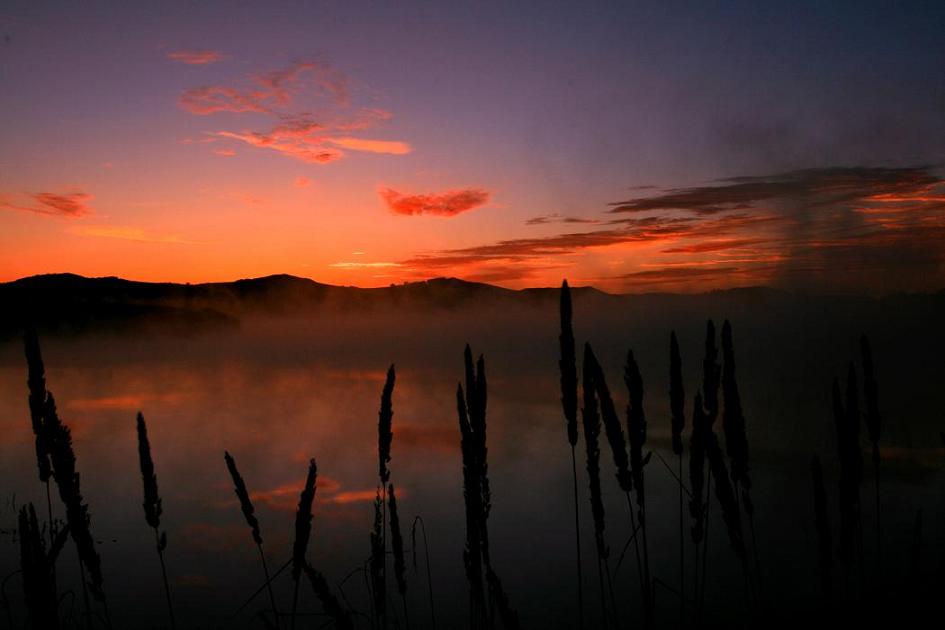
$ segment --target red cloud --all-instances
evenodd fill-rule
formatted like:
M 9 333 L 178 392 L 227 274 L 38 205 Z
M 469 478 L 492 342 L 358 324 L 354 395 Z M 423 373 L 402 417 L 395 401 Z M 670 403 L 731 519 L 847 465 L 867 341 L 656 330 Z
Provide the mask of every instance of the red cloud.
M 214 50 L 178 50 L 167 53 L 167 58 L 171 60 L 189 65 L 205 65 L 217 62 L 225 58 L 221 52 Z
M 452 190 L 441 193 L 409 195 L 401 193 L 389 188 L 381 188 L 379 194 L 390 210 L 395 213 L 409 216 L 427 214 L 449 217 L 468 211 L 486 204 L 490 198 L 490 193 L 482 189 L 470 189 Z
M 88 203 L 92 200 L 92 195 L 81 191 L 73 191 L 64 193 L 41 192 L 28 195 L 34 201 L 32 205 L 16 204 L 8 200 L 6 196 L 0 194 L 0 209 L 25 211 L 54 216 L 62 216 L 75 218 L 92 214 L 92 210 Z
M 222 86 L 204 86 L 187 90 L 180 97 L 179 104 L 192 114 L 205 115 L 221 112 L 264 112 L 269 111 L 260 103 L 265 97 L 264 93 L 257 91 L 243 91 Z
M 356 137 L 352 134 L 373 128 L 390 120 L 393 114 L 383 109 L 353 105 L 349 80 L 344 74 L 328 65 L 315 62 L 297 62 L 287 68 L 250 76 L 235 85 L 212 85 L 187 89 L 179 98 L 179 106 L 195 115 L 209 115 L 222 112 L 263 114 L 273 120 L 268 131 L 253 129 L 229 129 L 210 134 L 244 142 L 258 148 L 268 149 L 307 163 L 327 163 L 340 158 L 350 151 L 380 154 L 402 155 L 412 152 L 410 144 L 401 141 Z M 319 112 L 317 120 L 310 112 Z

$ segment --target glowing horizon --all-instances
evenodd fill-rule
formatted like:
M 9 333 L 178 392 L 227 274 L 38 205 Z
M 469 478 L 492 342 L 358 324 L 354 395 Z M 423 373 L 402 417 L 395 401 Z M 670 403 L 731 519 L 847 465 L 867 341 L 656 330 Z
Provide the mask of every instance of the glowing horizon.
M 246 8 L 222 17 L 214 6 L 57 11 L 22 4 L 0 12 L 0 67 L 9 88 L 0 100 L 0 116 L 7 121 L 0 156 L 0 281 L 54 272 L 198 284 L 285 273 L 331 284 L 369 287 L 448 276 L 514 288 L 557 285 L 562 278 L 614 292 L 691 291 L 758 285 L 879 292 L 945 287 L 945 130 L 939 122 L 939 94 L 926 83 L 943 49 L 930 16 L 865 11 L 862 22 L 833 30 L 831 9 L 785 17 L 762 26 L 746 5 L 725 16 L 614 5 L 598 13 L 557 10 L 541 23 L 526 9 L 352 7 L 331 12 L 312 7 Z M 874 85 L 896 83 L 896 101 L 871 98 Z M 717 39 L 734 28 L 753 35 L 719 49 Z M 842 69 L 853 60 L 866 69 L 855 75 Z M 794 52 L 800 32 L 809 46 Z

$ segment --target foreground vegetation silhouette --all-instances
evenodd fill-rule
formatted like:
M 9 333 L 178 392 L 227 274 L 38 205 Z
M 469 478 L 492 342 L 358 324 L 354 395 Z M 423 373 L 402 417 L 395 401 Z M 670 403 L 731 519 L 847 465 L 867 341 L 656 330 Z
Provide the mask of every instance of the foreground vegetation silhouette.
M 799 622 L 841 622 L 876 628 L 895 617 L 936 607 L 929 594 L 942 585 L 943 573 L 923 574 L 922 509 L 916 509 L 910 550 L 910 579 L 897 585 L 884 578 L 880 472 L 882 427 L 879 384 L 868 337 L 860 337 L 862 399 L 856 363 L 849 363 L 845 384 L 835 378 L 832 384 L 832 411 L 839 474 L 837 512 L 840 533 L 834 534 L 821 454 L 811 455 L 812 509 L 798 511 L 798 517 L 812 524 L 818 541 L 809 565 L 822 593 L 817 620 L 799 618 L 779 608 L 779 594 L 766 592 L 762 562 L 754 518 L 748 427 L 739 392 L 733 327 L 726 319 L 718 336 L 713 320 L 706 321 L 701 383 L 692 397 L 687 476 L 685 470 L 686 393 L 682 375 L 683 355 L 675 331 L 669 335 L 669 427 L 675 467 L 656 450 L 648 450 L 644 377 L 632 350 L 627 351 L 622 373 L 628 402 L 623 423 L 607 381 L 607 374 L 589 342 L 584 343 L 579 379 L 570 287 L 564 281 L 560 295 L 559 361 L 561 401 L 572 466 L 576 583 L 573 618 L 562 624 L 580 628 L 786 626 Z M 310 457 L 297 507 L 291 555 L 273 573 L 263 547 L 262 529 L 246 483 L 229 451 L 224 451 L 224 462 L 262 567 L 262 583 L 229 618 L 232 622 L 264 592 L 269 605 L 255 611 L 259 626 L 273 628 L 322 627 L 328 624 L 340 629 L 436 628 L 437 608 L 425 526 L 420 516 L 414 517 L 407 549 L 391 466 L 395 433 L 394 410 L 395 366 L 389 366 L 381 393 L 378 416 L 378 478 L 368 558 L 358 569 L 367 586 L 367 602 L 351 602 L 343 590 L 346 579 L 333 583 L 308 560 L 316 520 L 313 508 L 319 482 L 316 458 Z M 25 622 L 30 628 L 112 628 L 101 561 L 92 538 L 90 509 L 83 499 L 70 429 L 59 416 L 52 393 L 48 390 L 37 332 L 29 330 L 23 335 L 27 366 L 28 403 L 39 479 L 47 496 L 45 523 L 30 503 L 16 513 Z M 495 568 L 488 527 L 492 504 L 487 435 L 488 389 L 484 356 L 475 357 L 468 343 L 463 351 L 463 378 L 455 390 L 466 535 L 462 556 L 468 590 L 468 627 L 472 630 L 515 629 L 524 625 Z M 675 484 L 673 501 L 678 501 L 678 549 L 672 552 L 679 560 L 679 575 L 655 576 L 650 563 L 647 475 L 666 474 Z M 161 529 L 162 504 L 146 421 L 140 411 L 135 418 L 146 525 L 153 531 L 170 628 L 178 626 L 168 575 L 168 534 Z M 706 586 L 714 579 L 708 542 L 709 526 L 722 528 L 741 571 L 741 584 L 725 584 L 742 592 L 744 603 L 723 620 L 706 612 Z M 582 428 L 597 573 L 593 611 L 585 610 L 577 457 Z M 617 488 L 625 496 L 630 536 L 618 548 L 608 541 L 606 494 L 601 455 L 601 428 L 609 450 Z M 83 615 L 81 622 L 62 614 L 56 567 L 70 538 L 77 552 Z M 875 569 L 867 570 L 861 497 L 864 473 L 861 423 L 866 425 L 874 478 L 875 512 Z M 408 596 L 408 552 L 417 585 L 425 583 L 430 615 L 420 614 Z M 302 581 L 307 581 L 323 613 L 315 621 L 299 609 Z M 637 579 L 631 592 L 622 591 L 617 575 L 627 554 L 632 554 Z M 292 578 L 291 610 L 279 610 L 276 594 L 282 574 Z M 55 519 L 50 482 L 55 484 L 66 520 Z M 657 592 L 673 599 L 678 615 L 657 606 Z M 425 576 L 418 570 L 418 531 L 422 534 Z M 685 572 L 690 555 L 692 574 Z

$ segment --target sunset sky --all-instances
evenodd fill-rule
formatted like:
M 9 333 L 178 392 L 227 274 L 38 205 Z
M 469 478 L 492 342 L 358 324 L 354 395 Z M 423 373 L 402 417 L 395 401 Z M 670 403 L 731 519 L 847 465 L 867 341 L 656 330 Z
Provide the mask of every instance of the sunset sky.
M 0 282 L 50 271 L 188 283 L 287 273 L 335 284 L 375 286 L 447 275 L 516 287 L 557 285 L 562 278 L 616 292 L 695 291 L 750 285 L 877 293 L 945 288 L 945 3 L 924 3 L 521 3 L 79 3 L 3 2 L 0 16 Z

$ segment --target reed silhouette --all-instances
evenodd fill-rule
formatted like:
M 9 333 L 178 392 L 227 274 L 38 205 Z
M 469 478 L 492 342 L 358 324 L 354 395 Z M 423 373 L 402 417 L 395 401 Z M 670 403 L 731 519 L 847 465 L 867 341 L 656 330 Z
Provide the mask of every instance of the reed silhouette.
M 431 620 L 431 628 L 435 630 L 436 626 L 436 616 L 433 592 L 433 585 L 428 543 L 424 521 L 421 516 L 417 515 L 414 519 L 411 529 L 411 545 L 412 563 L 415 575 L 418 571 L 417 556 L 418 545 L 416 533 L 418 523 L 423 538 L 424 554 L 426 566 L 426 571 Z
M 369 570 L 373 609 L 373 621 L 375 628 L 379 628 L 386 624 L 386 577 L 384 567 L 386 563 L 383 536 L 383 517 L 382 510 L 383 502 L 378 489 L 374 503 L 374 521 L 370 536 L 371 548 L 371 554 L 369 562 Z
M 642 564 L 645 620 L 648 626 L 653 623 L 653 607 L 647 536 L 645 478 L 644 468 L 650 460 L 650 454 L 643 456 L 643 449 L 646 442 L 646 423 L 643 405 L 644 390 L 642 377 L 632 351 L 628 350 L 624 373 L 624 381 L 628 391 L 627 422 L 631 472 L 638 511 L 639 530 L 642 537 Z
M 45 485 L 48 511 L 48 523 L 53 524 L 49 482 L 52 473 L 49 451 L 44 430 L 44 410 L 47 393 L 46 392 L 45 369 L 42 359 L 38 336 L 35 330 L 29 328 L 23 337 L 28 368 L 28 378 L 27 382 L 29 393 L 28 401 L 35 444 L 39 480 Z M 51 537 L 54 532 L 50 531 Z
M 160 517 L 162 513 L 162 502 L 159 494 L 158 487 L 145 420 L 141 412 L 137 413 L 136 420 L 138 443 L 139 461 L 143 485 L 144 498 L 143 503 L 146 523 L 152 528 L 154 533 L 156 548 L 160 561 L 162 576 L 168 610 L 170 625 L 172 629 L 176 628 L 176 621 L 172 602 L 170 586 L 168 581 L 164 553 L 167 546 L 166 532 L 160 532 Z
M 680 627 L 685 624 L 685 554 L 684 531 L 685 527 L 684 504 L 683 463 L 683 442 L 682 438 L 685 425 L 685 392 L 682 373 L 682 361 L 676 333 L 672 331 L 670 337 L 670 367 L 669 384 L 671 442 L 673 453 L 677 456 L 678 466 L 679 514 L 679 573 Z
M 588 478 L 592 517 L 594 524 L 594 535 L 598 570 L 601 605 L 601 627 L 607 627 L 607 589 L 605 585 L 605 573 L 609 582 L 610 573 L 608 566 L 609 550 L 605 538 L 605 510 L 602 495 L 600 476 L 600 457 L 599 438 L 601 421 L 598 406 L 593 354 L 589 344 L 585 344 L 583 366 L 583 396 L 582 419 L 586 449 L 586 467 Z
M 819 566 L 824 597 L 826 606 L 830 606 L 832 595 L 832 536 L 827 507 L 827 499 L 822 467 L 819 456 L 813 455 L 811 462 L 814 502 L 815 524 L 818 540 L 818 552 Z
M 638 531 L 632 503 L 631 492 L 633 488 L 633 482 L 624 434 L 602 369 L 589 344 L 586 344 L 584 358 L 586 371 L 590 374 L 590 379 L 585 379 L 594 389 L 605 431 L 605 434 L 613 456 L 618 484 L 625 495 L 629 510 L 631 530 L 631 537 L 633 541 L 643 608 L 647 607 L 647 593 L 639 542 L 636 535 Z M 611 594 L 611 606 L 615 625 L 617 613 L 612 591 L 612 578 L 605 558 L 606 575 L 608 582 L 608 590 Z
M 267 591 L 274 616 L 278 619 L 279 613 L 272 587 L 272 583 L 265 555 L 262 547 L 263 541 L 258 520 L 255 514 L 255 510 L 245 483 L 237 467 L 235 460 L 226 450 L 224 456 L 226 465 L 234 485 L 234 491 L 239 501 L 241 510 L 247 523 L 251 530 L 252 537 L 258 551 L 265 578 L 265 587 Z
M 398 590 L 402 600 L 406 627 L 410 628 L 407 600 L 406 565 L 405 560 L 403 539 L 401 530 L 394 485 L 390 484 L 388 488 L 388 499 L 391 534 L 391 543 L 394 559 L 395 578 L 398 586 Z
M 559 361 L 562 408 L 566 423 L 567 435 L 571 454 L 573 499 L 574 511 L 577 579 L 578 629 L 583 630 L 584 622 L 583 583 L 580 534 L 580 526 L 576 456 L 576 446 L 578 438 L 577 415 L 577 392 L 578 384 L 571 295 L 568 283 L 564 279 L 561 289 L 559 310 L 561 331 L 559 337 L 560 357 Z
M 354 624 L 349 613 L 345 610 L 332 590 L 324 576 L 307 562 L 302 568 L 310 582 L 314 593 L 321 603 L 325 612 L 331 619 L 338 630 L 354 630 Z
M 864 418 L 872 448 L 871 457 L 874 469 L 875 499 L 876 527 L 876 552 L 877 576 L 882 576 L 882 540 L 880 490 L 880 450 L 879 443 L 882 432 L 882 419 L 879 411 L 878 394 L 878 385 L 875 374 L 871 346 L 868 338 L 865 334 L 860 337 L 860 344 L 863 367 L 863 393 L 866 408 Z
M 518 626 L 517 617 L 499 578 L 493 568 L 489 547 L 488 520 L 491 508 L 491 493 L 488 475 L 488 451 L 486 435 L 487 387 L 484 357 L 480 355 L 474 366 L 471 349 L 468 343 L 464 350 L 465 392 L 461 383 L 457 388 L 457 410 L 460 430 L 467 540 L 464 552 L 464 563 L 470 588 L 470 624 L 472 628 L 493 627 L 496 607 L 504 627 L 513 628 Z M 485 605 L 485 587 L 489 593 L 488 610 Z
M 396 377 L 395 367 L 392 363 L 388 369 L 382 391 L 378 416 L 378 465 L 381 497 L 381 536 L 380 540 L 381 550 L 380 556 L 381 568 L 384 578 L 381 583 L 386 587 L 387 556 L 387 526 L 386 522 L 387 498 L 387 488 L 391 473 L 388 465 L 391 460 L 391 449 L 393 436 L 392 427 L 393 411 L 392 398 Z M 387 620 L 386 615 L 381 617 L 382 627 L 386 627 Z M 386 603 L 386 591 L 382 595 Z
M 300 575 L 308 563 L 306 556 L 312 528 L 312 505 L 315 497 L 317 484 L 317 469 L 316 462 L 313 457 L 309 462 L 306 479 L 301 492 L 295 519 L 295 536 L 293 544 L 292 561 L 292 575 L 295 585 L 294 589 L 291 622 L 293 630 L 296 626 Z
M 752 484 L 747 425 L 737 378 L 733 328 L 727 319 L 721 329 L 721 348 L 717 347 L 715 325 L 707 321 L 701 385 L 694 394 L 689 450 L 689 491 L 683 481 L 683 447 L 686 407 L 681 351 L 675 332 L 670 333 L 669 382 L 669 424 L 672 450 L 678 461 L 678 476 L 665 464 L 677 482 L 679 498 L 680 627 L 687 625 L 687 608 L 693 610 L 692 626 L 709 626 L 705 609 L 707 583 L 728 587 L 716 563 L 708 583 L 709 544 L 710 506 L 742 568 L 747 603 L 745 625 L 786 625 L 809 614 L 809 624 L 832 619 L 835 594 L 843 592 L 846 603 L 837 619 L 863 627 L 876 627 L 867 617 L 894 607 L 877 600 L 900 595 L 883 569 L 880 500 L 880 443 L 882 432 L 877 379 L 869 339 L 860 337 L 862 398 L 855 364 L 850 363 L 845 383 L 834 378 L 831 395 L 839 471 L 839 536 L 833 540 L 824 469 L 817 454 L 810 459 L 816 563 L 821 596 L 813 614 L 803 609 L 780 620 L 752 617 L 754 595 L 760 602 L 761 574 L 751 492 Z M 652 451 L 648 453 L 643 376 L 633 351 L 627 352 L 623 375 L 627 389 L 626 428 L 622 426 L 604 370 L 589 343 L 584 344 L 582 379 L 578 383 L 570 287 L 564 282 L 560 294 L 559 362 L 562 409 L 571 450 L 577 536 L 579 523 L 576 464 L 578 385 L 583 385 L 581 415 L 601 601 L 599 627 L 621 627 L 613 585 L 619 566 L 610 572 L 600 458 L 602 427 L 613 459 L 617 484 L 628 500 L 631 534 L 624 552 L 634 545 L 646 627 L 655 624 L 655 589 L 664 582 L 650 573 L 647 526 L 661 521 L 658 478 L 644 475 Z M 59 592 L 54 569 L 69 537 L 77 547 L 83 584 L 105 611 L 99 625 L 90 602 L 85 605 L 86 626 L 108 625 L 101 564 L 92 535 L 89 509 L 82 496 L 70 429 L 59 417 L 53 395 L 49 390 L 36 332 L 23 337 L 28 368 L 29 406 L 39 481 L 55 483 L 66 513 L 66 524 L 55 527 L 50 496 L 47 492 L 48 529 L 43 527 L 32 503 L 16 511 L 16 529 L 27 624 L 33 628 L 70 627 L 69 618 L 59 616 L 67 595 Z M 487 384 L 484 357 L 474 357 L 468 344 L 463 353 L 464 379 L 457 387 L 456 399 L 461 451 L 466 534 L 463 557 L 469 589 L 471 630 L 520 627 L 520 619 L 494 567 L 488 525 L 492 505 L 487 436 Z M 375 627 L 411 627 L 401 511 L 390 468 L 395 370 L 391 364 L 382 392 L 378 417 L 378 478 L 367 577 Z M 308 559 L 318 472 L 313 458 L 299 499 L 291 559 L 273 575 L 269 573 L 258 519 L 248 490 L 231 454 L 224 456 L 242 512 L 260 556 L 266 581 L 252 597 L 267 589 L 273 615 L 261 610 L 258 622 L 275 629 L 286 623 L 277 610 L 273 580 L 290 567 L 294 585 L 291 626 L 307 621 L 299 608 L 299 585 L 303 572 L 329 623 L 343 630 L 354 629 L 357 610 L 347 599 L 341 582 L 336 590 Z M 170 627 L 177 624 L 165 562 L 167 539 L 160 526 L 163 510 L 145 417 L 138 412 L 136 422 L 145 521 L 153 531 L 161 566 Z M 864 576 L 863 520 L 860 493 L 864 477 L 860 424 L 865 424 L 875 473 L 877 578 L 874 592 L 867 591 Z M 923 573 L 923 553 L 932 543 L 923 539 L 923 510 L 917 509 L 913 523 L 911 545 L 902 551 L 905 581 L 902 607 L 915 606 L 942 581 Z M 437 626 L 431 565 L 423 520 L 416 516 L 410 533 L 414 572 L 418 572 L 418 528 L 423 532 L 431 627 Z M 684 495 L 688 493 L 696 579 L 688 601 L 685 594 Z M 387 597 L 387 554 L 392 556 L 394 577 L 403 607 L 403 625 Z M 584 625 L 582 570 L 578 537 L 578 625 Z M 833 553 L 837 547 L 844 577 L 843 591 L 834 582 Z M 724 535 L 713 525 L 714 540 Z M 713 427 L 721 417 L 721 434 Z M 859 590 L 851 587 L 857 573 Z M 755 575 L 748 570 L 753 557 Z M 416 627 L 427 625 L 415 617 Z
M 727 453 L 731 466 L 731 476 L 736 507 L 744 511 L 748 521 L 755 575 L 760 591 L 761 581 L 761 568 L 754 522 L 754 506 L 751 496 L 751 483 L 749 461 L 749 444 L 747 434 L 747 428 L 736 378 L 736 367 L 733 334 L 729 320 L 725 320 L 721 332 L 721 341 L 723 358 L 721 382 L 724 403 L 722 420 Z
M 55 481 L 60 499 L 65 507 L 69 533 L 76 547 L 79 558 L 80 573 L 87 627 L 91 628 L 93 615 L 89 594 L 103 605 L 107 621 L 108 612 L 103 585 L 104 581 L 101 566 L 101 561 L 92 536 L 89 509 L 82 496 L 70 429 L 60 420 L 53 394 L 45 388 L 45 369 L 42 359 L 38 337 L 33 333 L 27 332 L 24 342 L 28 367 L 30 395 L 29 401 L 32 418 L 38 407 L 38 400 L 42 398 L 41 422 L 33 422 L 34 431 L 38 427 L 36 448 L 41 480 L 45 471 Z M 44 470 L 43 456 L 48 456 L 49 468 Z M 47 482 L 47 501 L 50 502 Z M 52 520 L 50 507 L 50 525 Z
M 837 431 L 837 445 L 840 468 L 839 493 L 840 525 L 839 549 L 844 571 L 846 593 L 849 598 L 850 581 L 854 570 L 854 564 L 858 562 L 861 589 L 863 588 L 862 563 L 860 531 L 860 487 L 862 480 L 862 455 L 860 447 L 860 417 L 855 367 L 851 361 L 848 368 L 847 385 L 845 398 L 841 393 L 839 380 L 833 379 L 833 398 L 834 420 Z
M 18 516 L 18 535 L 20 546 L 20 564 L 25 602 L 29 621 L 29 627 L 35 630 L 57 630 L 60 626 L 59 611 L 59 601 L 54 571 L 56 560 L 66 542 L 69 531 L 68 525 L 59 530 L 54 536 L 49 550 L 47 550 L 42 530 L 38 523 L 34 507 L 31 503 L 20 509 Z

